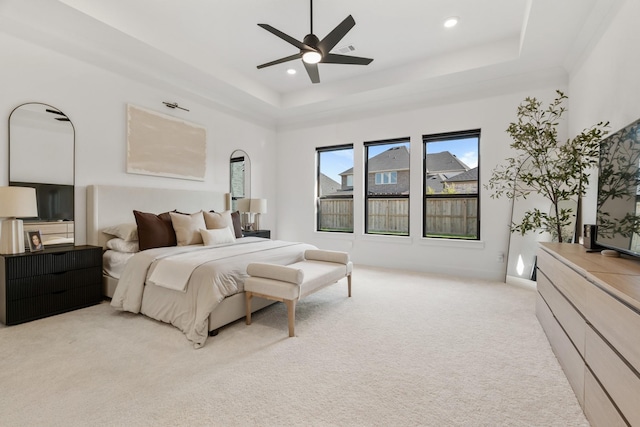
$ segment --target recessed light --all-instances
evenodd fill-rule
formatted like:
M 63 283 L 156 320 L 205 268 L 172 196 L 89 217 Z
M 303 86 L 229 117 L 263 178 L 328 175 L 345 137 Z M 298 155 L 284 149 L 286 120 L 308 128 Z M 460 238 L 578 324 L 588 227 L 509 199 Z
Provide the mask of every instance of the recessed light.
M 457 25 L 458 21 L 458 18 L 456 17 L 450 17 L 446 19 L 444 23 L 444 27 L 449 28 L 451 28 Z
M 287 70 L 287 72 L 289 75 L 293 75 L 297 73 L 298 72 L 294 69 L 291 68 Z

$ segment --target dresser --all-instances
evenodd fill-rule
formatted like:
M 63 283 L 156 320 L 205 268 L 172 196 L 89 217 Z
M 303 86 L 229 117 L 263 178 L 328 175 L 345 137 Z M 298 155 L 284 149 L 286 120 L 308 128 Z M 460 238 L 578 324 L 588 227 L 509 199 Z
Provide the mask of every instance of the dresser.
M 61 246 L 47 248 L 43 251 L 10 255 L 0 255 L 0 322 L 7 325 L 13 325 L 65 312 L 99 303 L 102 299 L 102 248 L 95 246 Z
M 606 257 L 597 252 L 590 253 L 582 246 L 574 244 L 543 243 L 537 253 L 537 294 L 536 313 L 554 352 L 589 422 L 594 426 L 640 426 L 640 260 L 626 257 L 616 258 Z

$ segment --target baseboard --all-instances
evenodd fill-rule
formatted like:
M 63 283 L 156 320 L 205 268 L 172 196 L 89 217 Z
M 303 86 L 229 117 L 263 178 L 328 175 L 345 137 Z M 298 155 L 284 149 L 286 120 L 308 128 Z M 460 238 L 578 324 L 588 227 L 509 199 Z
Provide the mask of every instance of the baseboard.
M 531 280 L 515 276 L 511 276 L 507 275 L 506 278 L 506 283 L 512 285 L 523 287 L 528 289 L 535 290 L 537 289 L 537 285 L 536 282 Z

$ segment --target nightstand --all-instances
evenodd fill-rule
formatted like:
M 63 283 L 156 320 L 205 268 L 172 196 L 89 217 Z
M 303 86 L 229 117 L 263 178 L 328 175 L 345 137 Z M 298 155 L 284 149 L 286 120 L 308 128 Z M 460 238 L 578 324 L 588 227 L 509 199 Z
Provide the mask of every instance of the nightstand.
M 96 304 L 102 300 L 102 248 L 97 246 L 60 246 L 48 248 L 38 252 L 9 255 L 0 255 L 0 322 L 7 325 L 14 325 Z
M 250 231 L 243 231 L 243 237 L 258 237 L 270 239 L 270 230 L 254 230 Z

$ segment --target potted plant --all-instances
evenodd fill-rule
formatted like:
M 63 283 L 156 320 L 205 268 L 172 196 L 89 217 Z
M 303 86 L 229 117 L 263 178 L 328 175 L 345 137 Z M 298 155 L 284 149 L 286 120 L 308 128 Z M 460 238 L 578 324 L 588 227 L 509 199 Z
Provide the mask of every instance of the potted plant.
M 578 236 L 581 211 L 581 200 L 585 193 L 589 180 L 589 170 L 597 165 L 600 141 L 608 132 L 608 122 L 601 122 L 584 130 L 573 138 L 562 143 L 558 138 L 558 126 L 566 109 L 563 104 L 568 97 L 558 89 L 556 98 L 545 109 L 536 98 L 528 97 L 517 107 L 517 121 L 510 124 L 507 130 L 513 141 L 510 146 L 517 154 L 506 159 L 504 163 L 493 169 L 491 178 L 485 188 L 493 191 L 492 198 L 508 197 L 513 200 L 524 199 L 533 192 L 546 198 L 552 204 L 549 212 L 536 208 L 525 212 L 522 218 L 516 223 L 512 217 L 511 232 L 519 232 L 522 236 L 531 231 L 549 232 L 555 241 L 562 242 Z M 575 229 L 571 229 L 571 224 L 577 219 Z M 576 208 L 566 206 L 571 201 Z

